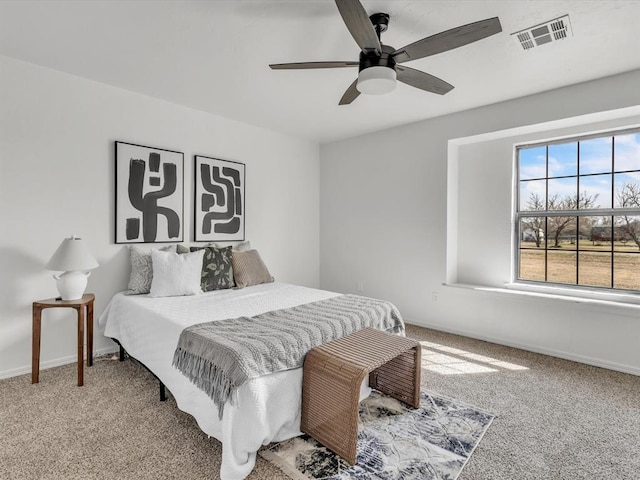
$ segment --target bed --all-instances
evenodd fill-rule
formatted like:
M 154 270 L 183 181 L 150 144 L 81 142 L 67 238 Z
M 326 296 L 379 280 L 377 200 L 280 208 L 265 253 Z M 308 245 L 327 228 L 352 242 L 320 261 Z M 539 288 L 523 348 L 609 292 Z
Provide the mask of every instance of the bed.
M 269 374 L 249 380 L 238 389 L 233 401 L 225 403 L 222 418 L 218 418 L 218 408 L 207 394 L 198 388 L 172 364 L 175 349 L 182 331 L 186 328 L 199 323 L 229 319 L 245 316 L 250 317 L 264 313 L 337 297 L 337 293 L 275 282 L 238 289 L 217 290 L 192 296 L 153 298 L 148 295 L 135 295 L 115 294 L 98 321 L 106 336 L 117 340 L 124 349 L 148 368 L 170 390 L 176 401 L 178 408 L 192 415 L 203 432 L 218 439 L 222 444 L 222 461 L 220 475 L 221 480 L 240 480 L 249 475 L 255 464 L 257 450 L 263 445 L 287 439 L 299 435 L 302 380 L 302 367 Z M 367 389 L 364 385 L 363 396 Z

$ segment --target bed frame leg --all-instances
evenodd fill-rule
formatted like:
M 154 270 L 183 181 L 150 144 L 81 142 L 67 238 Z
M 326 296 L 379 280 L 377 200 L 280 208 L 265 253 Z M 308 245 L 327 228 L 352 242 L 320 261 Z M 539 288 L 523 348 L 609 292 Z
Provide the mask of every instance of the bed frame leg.
M 160 396 L 160 401 L 166 401 L 166 394 L 165 385 L 159 380 L 158 379 L 159 384 Z
M 159 386 L 159 393 L 160 401 L 166 401 L 167 397 L 166 396 L 166 388 L 163 382 L 152 372 L 145 365 L 138 361 L 134 358 L 130 356 L 131 359 L 136 361 L 136 363 L 140 364 L 146 369 L 158 380 Z M 112 339 L 117 343 L 119 347 L 119 361 L 121 362 L 125 360 L 125 350 L 118 340 Z

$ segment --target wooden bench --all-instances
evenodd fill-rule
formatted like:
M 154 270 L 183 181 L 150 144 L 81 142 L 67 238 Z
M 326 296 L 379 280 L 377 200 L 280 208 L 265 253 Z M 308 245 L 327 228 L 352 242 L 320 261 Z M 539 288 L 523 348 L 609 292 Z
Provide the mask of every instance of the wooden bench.
M 417 341 L 371 328 L 367 328 L 310 350 L 304 360 L 303 377 L 301 431 L 308 434 L 353 465 L 356 463 L 360 388 L 365 375 L 369 374 L 369 385 L 373 388 L 417 408 L 420 400 L 421 346 Z

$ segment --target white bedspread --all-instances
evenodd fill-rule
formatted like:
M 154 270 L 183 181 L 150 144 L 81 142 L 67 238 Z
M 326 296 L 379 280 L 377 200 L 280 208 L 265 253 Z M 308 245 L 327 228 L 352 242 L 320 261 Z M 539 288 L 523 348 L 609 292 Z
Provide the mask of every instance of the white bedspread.
M 260 446 L 299 435 L 302 377 L 302 368 L 276 373 L 251 380 L 238 390 L 238 398 L 233 405 L 227 402 L 222 420 L 218 420 L 217 408 L 209 396 L 195 386 L 171 364 L 181 330 L 194 324 L 243 316 L 251 316 L 273 310 L 287 308 L 336 296 L 336 293 L 279 283 L 270 283 L 237 290 L 230 289 L 210 292 L 195 296 L 152 298 L 147 295 L 128 296 L 121 293 L 114 296 L 98 321 L 106 336 L 117 339 L 131 355 L 146 365 L 168 388 L 176 400 L 178 407 L 194 417 L 202 431 L 222 442 L 222 462 L 220 476 L 221 480 L 242 480 L 249 474 L 255 465 L 256 453 Z

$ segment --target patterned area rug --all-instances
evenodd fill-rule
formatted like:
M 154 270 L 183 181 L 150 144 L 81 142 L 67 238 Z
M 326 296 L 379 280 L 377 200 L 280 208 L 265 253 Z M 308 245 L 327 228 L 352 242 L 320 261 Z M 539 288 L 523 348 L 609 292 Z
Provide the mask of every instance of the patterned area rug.
M 420 408 L 414 409 L 394 399 L 373 391 L 369 397 L 361 402 L 356 465 L 350 466 L 342 459 L 307 435 L 264 447 L 259 453 L 263 457 L 277 466 L 294 480 L 455 480 L 479 443 L 495 416 L 473 407 L 425 391 L 421 392 Z

